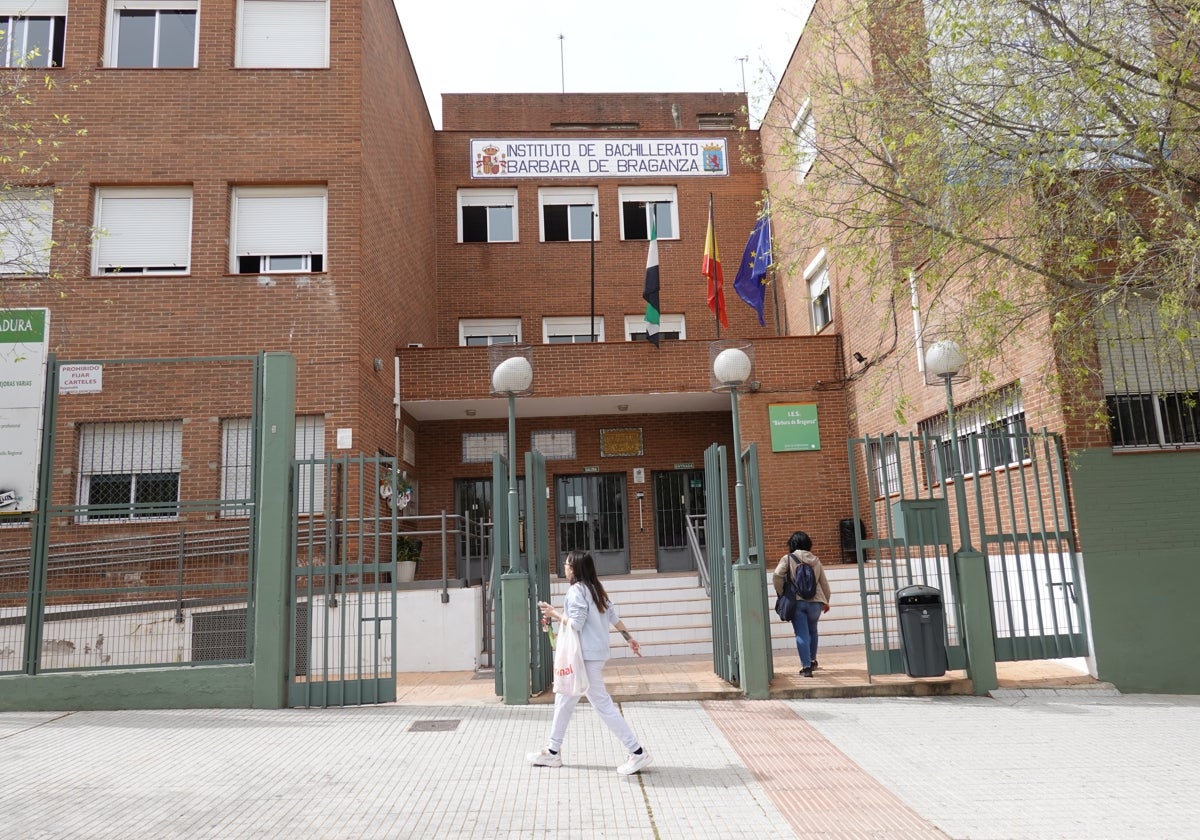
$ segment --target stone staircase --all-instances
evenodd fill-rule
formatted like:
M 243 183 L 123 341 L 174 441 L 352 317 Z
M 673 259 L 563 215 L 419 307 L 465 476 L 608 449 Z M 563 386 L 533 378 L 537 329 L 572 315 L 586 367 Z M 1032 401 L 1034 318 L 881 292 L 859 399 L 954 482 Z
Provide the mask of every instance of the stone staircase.
M 711 602 L 694 574 L 659 574 L 655 573 L 603 578 L 603 583 L 625 624 L 641 644 L 643 656 L 712 655 Z M 858 574 L 856 566 L 826 566 L 826 573 L 831 589 L 831 610 L 821 618 L 819 633 L 821 646 L 851 646 L 864 644 Z M 796 650 L 790 623 L 781 621 L 770 611 L 772 647 L 777 650 Z M 631 652 L 614 630 L 612 656 L 616 658 L 633 656 Z M 561 605 L 567 586 L 565 579 L 551 582 L 553 603 Z M 768 607 L 774 606 L 775 594 L 768 578 Z

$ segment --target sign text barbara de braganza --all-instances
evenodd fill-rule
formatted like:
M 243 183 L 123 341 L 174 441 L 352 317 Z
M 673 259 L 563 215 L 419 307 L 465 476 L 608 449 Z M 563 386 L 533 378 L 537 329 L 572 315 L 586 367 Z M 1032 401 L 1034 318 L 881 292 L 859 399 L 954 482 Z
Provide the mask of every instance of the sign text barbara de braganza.
M 606 138 L 476 139 L 471 140 L 471 170 L 473 178 L 568 177 L 591 177 L 616 176 L 631 177 L 692 176 L 725 176 L 729 174 L 726 142 L 724 138 Z

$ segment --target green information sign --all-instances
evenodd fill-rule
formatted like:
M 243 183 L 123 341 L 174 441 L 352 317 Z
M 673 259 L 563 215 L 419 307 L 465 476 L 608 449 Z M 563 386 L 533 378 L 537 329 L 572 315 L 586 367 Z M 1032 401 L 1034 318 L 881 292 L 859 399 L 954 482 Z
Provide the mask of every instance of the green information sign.
M 817 408 L 817 404 L 786 404 L 769 406 L 769 416 L 772 448 L 773 452 L 810 451 L 820 449 L 820 439 Z

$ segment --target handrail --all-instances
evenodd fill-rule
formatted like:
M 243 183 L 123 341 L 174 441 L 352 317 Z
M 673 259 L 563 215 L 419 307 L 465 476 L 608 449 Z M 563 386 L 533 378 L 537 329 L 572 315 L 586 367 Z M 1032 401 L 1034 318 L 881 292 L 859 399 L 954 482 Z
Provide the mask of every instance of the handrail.
M 686 528 L 688 544 L 691 550 L 693 560 L 698 572 L 699 580 L 707 595 L 711 598 L 711 587 L 709 571 L 706 556 L 700 541 L 700 534 L 706 526 L 706 514 L 693 514 L 687 516 Z

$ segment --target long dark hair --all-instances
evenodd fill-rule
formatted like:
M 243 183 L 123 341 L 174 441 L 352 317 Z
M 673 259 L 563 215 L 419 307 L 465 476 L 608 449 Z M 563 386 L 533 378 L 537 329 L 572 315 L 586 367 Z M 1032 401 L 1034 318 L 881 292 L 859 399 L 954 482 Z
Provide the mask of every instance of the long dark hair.
M 605 612 L 609 600 L 605 590 L 597 574 L 593 559 L 587 551 L 573 550 L 567 554 L 566 562 L 570 563 L 574 572 L 575 582 L 582 583 L 589 591 L 593 601 L 601 613 Z

